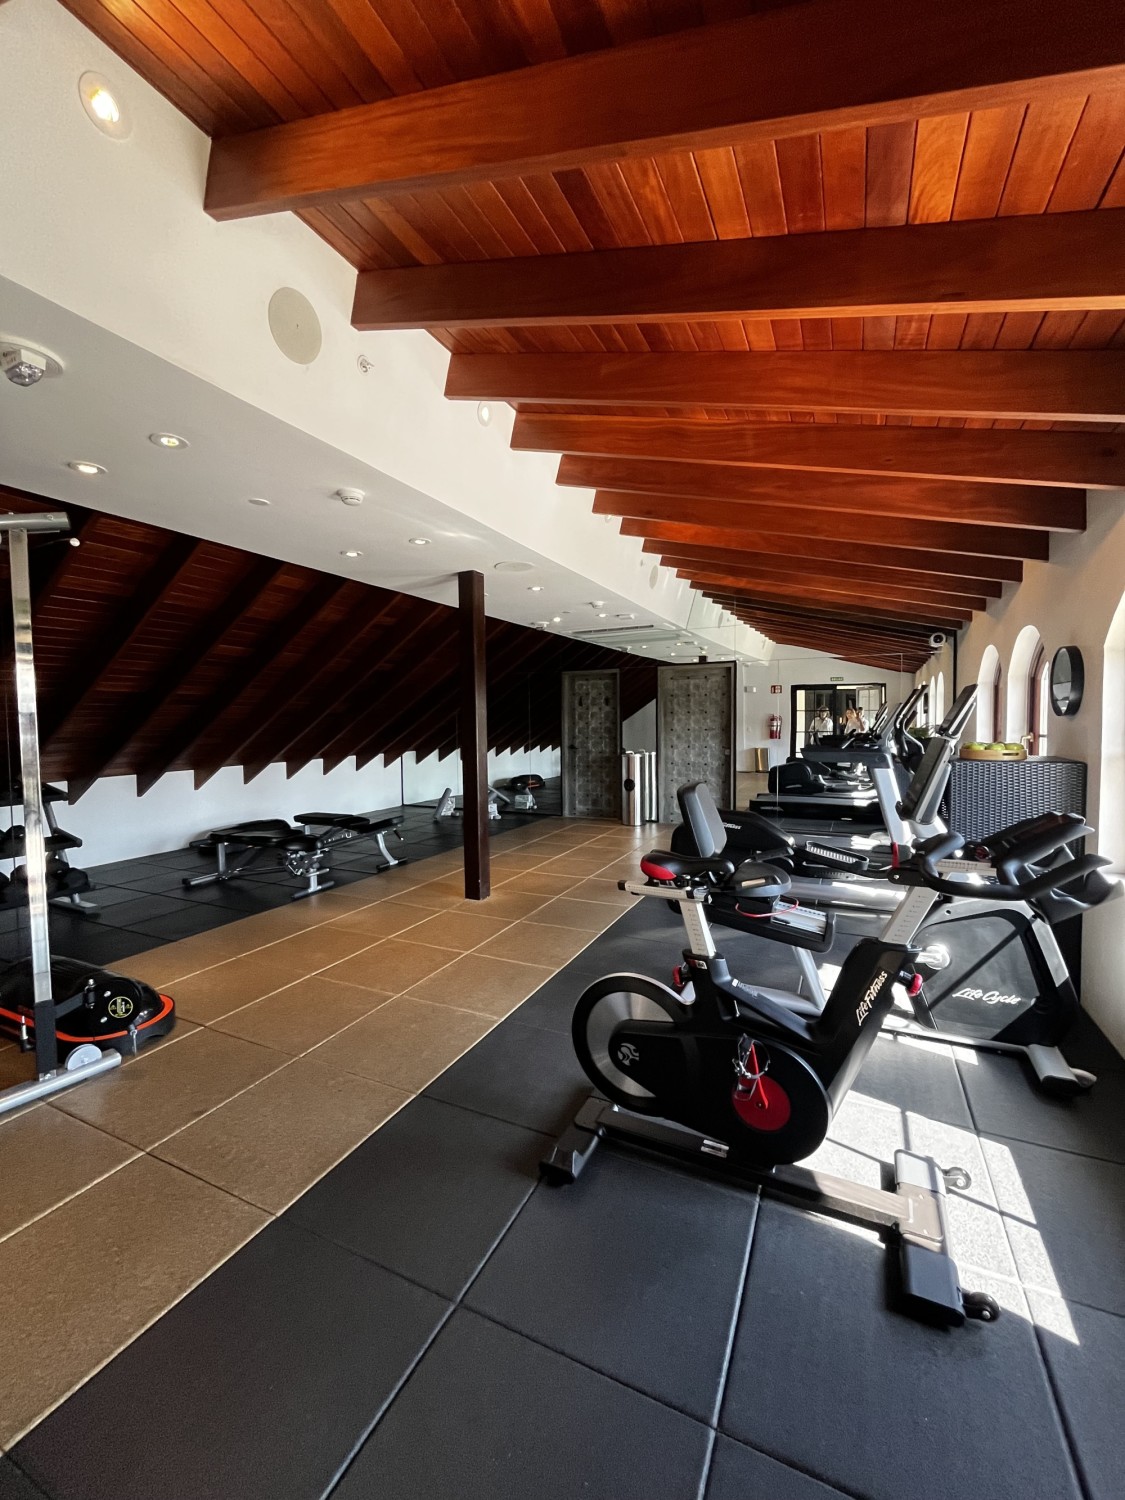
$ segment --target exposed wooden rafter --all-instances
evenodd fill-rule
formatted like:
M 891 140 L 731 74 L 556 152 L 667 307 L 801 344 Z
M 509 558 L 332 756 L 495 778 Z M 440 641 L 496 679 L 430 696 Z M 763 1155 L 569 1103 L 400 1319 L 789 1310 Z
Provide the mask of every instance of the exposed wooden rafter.
M 593 507 L 595 513 L 646 521 L 669 522 L 738 531 L 771 531 L 776 535 L 853 541 L 926 550 L 943 550 L 974 555 L 1045 560 L 1049 557 L 1049 533 L 1031 528 L 1007 527 L 951 522 L 898 520 L 882 517 L 876 521 L 849 513 L 753 504 L 735 500 L 709 500 L 633 492 L 598 490 Z
M 442 329 L 718 319 L 795 319 L 817 317 L 930 315 L 936 312 L 988 313 L 1088 309 L 1125 309 L 1125 210 L 1046 215 L 604 250 L 581 255 L 551 255 L 368 271 L 358 276 L 351 322 L 360 330 L 419 328 Z
M 1062 85 L 1079 94 L 1125 80 L 1118 14 L 1106 0 L 1075 0 L 1062 11 L 1045 0 L 1005 0 L 982 7 L 973 0 L 945 0 L 940 7 L 903 5 L 897 0 L 866 0 L 860 25 L 852 0 L 818 0 L 733 21 L 350 108 L 216 142 L 212 149 L 205 203 L 214 218 L 230 218 L 358 198 L 416 192 L 675 149 L 688 150 L 1020 103 Z
M 1125 420 L 1125 351 L 852 351 L 705 353 L 452 355 L 445 390 L 450 399 L 501 399 L 514 402 L 598 406 L 710 406 L 729 409 L 1017 420 L 1112 422 Z
M 1042 432 L 1001 429 L 977 430 L 855 425 L 718 422 L 660 417 L 619 417 L 590 414 L 563 415 L 519 412 L 511 439 L 513 448 L 615 458 L 646 458 L 788 470 L 806 473 L 839 473 L 1085 488 L 1125 488 L 1125 433 Z
M 635 491 L 696 499 L 716 499 L 744 502 L 752 508 L 763 503 L 792 509 L 853 513 L 876 525 L 886 518 L 942 521 L 1063 531 L 1084 530 L 1086 516 L 1085 493 L 1071 489 L 959 484 L 945 481 L 888 479 L 862 476 L 824 475 L 811 482 L 807 477 L 728 466 L 654 460 L 615 460 L 563 455 L 556 478 L 560 485 L 600 490 Z

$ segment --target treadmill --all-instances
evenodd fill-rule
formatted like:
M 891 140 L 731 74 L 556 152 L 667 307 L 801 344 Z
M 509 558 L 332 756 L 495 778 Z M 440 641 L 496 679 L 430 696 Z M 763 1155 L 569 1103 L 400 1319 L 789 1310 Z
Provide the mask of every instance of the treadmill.
M 871 732 L 849 736 L 846 750 L 840 741 L 832 745 L 809 744 L 802 749 L 801 755 L 769 770 L 769 790 L 758 794 L 755 801 L 765 813 L 813 818 L 878 820 L 879 811 L 896 801 L 902 790 L 896 777 L 895 766 L 901 738 L 912 721 L 924 689 L 916 689 L 896 711 L 882 710 Z M 859 787 L 834 781 L 819 769 L 838 766 L 842 761 L 863 766 L 868 783 Z

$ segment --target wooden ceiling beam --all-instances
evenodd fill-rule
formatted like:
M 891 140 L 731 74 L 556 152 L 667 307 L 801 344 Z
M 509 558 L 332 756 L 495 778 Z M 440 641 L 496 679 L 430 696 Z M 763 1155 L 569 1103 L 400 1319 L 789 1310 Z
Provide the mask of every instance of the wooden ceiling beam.
M 702 566 L 762 577 L 786 578 L 793 581 L 837 579 L 861 592 L 871 591 L 877 597 L 883 589 L 895 594 L 939 595 L 978 599 L 999 598 L 1002 592 L 1001 584 L 985 580 L 970 580 L 923 572 L 911 572 L 872 565 L 781 558 L 771 554 L 762 555 L 749 551 L 675 547 L 646 543 L 642 550 L 657 552 L 663 565 L 674 569 Z M 982 602 L 973 606 L 979 609 L 986 607 Z
M 857 544 L 891 545 L 924 551 L 941 550 L 986 557 L 993 556 L 1046 561 L 1049 557 L 1049 533 L 1028 528 L 987 526 L 954 522 L 913 521 L 866 517 L 850 513 L 760 505 L 749 506 L 745 502 L 704 500 L 633 492 L 598 490 L 593 506 L 594 513 L 627 518 L 640 523 L 670 523 L 722 529 L 730 532 L 767 531 L 784 538 L 792 536 L 821 540 L 842 540 Z
M 773 631 L 804 631 L 818 634 L 816 639 L 826 643 L 833 655 L 837 644 L 862 642 L 881 650 L 907 653 L 920 652 L 923 658 L 929 654 L 928 633 L 923 630 L 887 625 L 881 622 L 859 621 L 855 618 L 809 608 L 801 609 L 791 605 L 781 605 L 768 600 L 756 600 L 729 590 L 706 587 L 699 590 L 703 596 L 742 618 L 752 615 L 773 639 L 780 639 Z
M 743 607 L 753 606 L 761 611 L 792 622 L 807 624 L 838 624 L 857 634 L 865 634 L 882 639 L 921 645 L 927 641 L 932 628 L 927 624 L 916 620 L 886 619 L 877 614 L 866 612 L 858 615 L 852 610 L 823 602 L 785 599 L 765 599 L 752 600 L 737 586 L 705 583 L 698 590 L 706 596 L 718 600 L 731 600 Z
M 345 109 L 220 140 L 212 148 L 204 207 L 218 220 L 355 199 L 446 188 L 499 177 L 556 171 L 598 161 L 688 150 L 994 107 L 1065 90 L 1068 98 L 1125 82 L 1125 55 L 1114 0 L 1074 0 L 1062 11 L 1044 0 L 1013 0 L 982 7 L 973 0 L 947 0 L 939 7 L 904 6 L 897 0 L 866 0 L 859 25 L 852 0 L 816 0 L 714 25 Z
M 949 553 L 933 553 L 842 542 L 820 542 L 748 532 L 732 534 L 718 528 L 704 528 L 622 520 L 622 535 L 643 537 L 642 552 L 655 555 L 702 556 L 714 561 L 733 556 L 756 555 L 764 566 L 847 567 L 857 566 L 868 571 L 885 569 L 905 580 L 912 575 L 918 579 L 933 577 L 966 585 L 970 590 L 1000 597 L 1002 581 L 1020 582 L 1023 565 L 1007 559 L 973 559 Z
M 905 478 L 1110 489 L 1125 487 L 1125 433 L 960 429 L 820 423 L 736 422 L 680 418 L 540 413 L 533 410 L 517 413 L 511 443 L 513 449 L 569 453 L 608 458 L 647 458 L 747 466 L 759 470 L 785 469 L 817 474 L 842 473 Z
M 357 278 L 352 323 L 359 330 L 452 329 L 579 324 L 927 315 L 943 312 L 984 313 L 1125 309 L 1125 208 L 716 241 L 364 271 Z
M 752 470 L 743 467 L 650 460 L 620 460 L 563 455 L 557 474 L 557 483 L 566 486 L 743 502 L 753 507 L 765 503 L 792 509 L 856 514 L 878 524 L 884 518 L 951 521 L 972 525 L 996 525 L 1079 532 L 1086 527 L 1085 493 L 1071 489 L 961 484 L 944 481 L 885 479 L 840 475 L 806 476 Z
M 963 618 L 988 607 L 984 597 L 932 592 L 926 593 L 873 586 L 869 590 L 861 579 L 853 582 L 848 578 L 811 578 L 806 574 L 764 574 L 753 569 L 687 560 L 674 568 L 678 578 L 694 583 L 700 577 L 714 580 L 717 576 L 746 588 L 778 593 L 793 593 L 796 598 L 830 605 L 871 601 L 871 606 L 901 614 L 908 618 L 927 620 L 932 610 Z
M 830 627 L 814 623 L 803 625 L 795 620 L 775 617 L 747 604 L 732 600 L 724 604 L 724 608 L 739 620 L 780 643 L 813 645 L 817 649 L 847 660 L 858 660 L 857 653 L 872 653 L 888 659 L 892 657 L 925 660 L 931 650 L 923 639 L 897 643 L 861 632 L 850 632 L 838 624 Z
M 445 392 L 449 399 L 599 406 L 712 406 L 726 409 L 1016 420 L 1115 422 L 1125 420 L 1125 352 L 1114 350 L 957 350 L 835 351 L 788 352 L 455 354 L 450 357 Z
M 935 604 L 920 598 L 893 599 L 881 594 L 877 603 L 839 590 L 771 581 L 756 582 L 732 573 L 697 568 L 692 570 L 680 570 L 677 576 L 698 586 L 725 587 L 735 593 L 782 602 L 819 604 L 861 619 L 876 619 L 956 629 L 963 625 L 972 612 L 952 603 Z

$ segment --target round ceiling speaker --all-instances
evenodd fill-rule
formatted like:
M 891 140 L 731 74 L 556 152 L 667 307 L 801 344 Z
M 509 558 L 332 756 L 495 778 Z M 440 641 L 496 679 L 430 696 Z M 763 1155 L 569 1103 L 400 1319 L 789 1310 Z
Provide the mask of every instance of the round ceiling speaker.
M 494 571 L 510 573 L 517 573 L 531 571 L 535 565 L 529 562 L 520 560 L 521 561 L 502 561 L 493 565 Z
M 303 365 L 311 364 L 319 355 L 322 345 L 322 328 L 316 312 L 309 300 L 300 292 L 290 287 L 281 287 L 273 294 L 268 304 L 268 318 L 270 330 L 275 343 L 282 353 L 293 362 Z

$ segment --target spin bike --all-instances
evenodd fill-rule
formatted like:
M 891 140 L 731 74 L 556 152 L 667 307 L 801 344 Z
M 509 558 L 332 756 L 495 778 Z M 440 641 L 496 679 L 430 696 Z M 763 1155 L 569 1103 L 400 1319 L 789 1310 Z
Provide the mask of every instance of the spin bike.
M 646 881 L 622 881 L 619 887 L 634 895 L 678 902 L 689 942 L 683 956 L 690 977 L 679 993 L 658 981 L 627 973 L 597 979 L 578 999 L 571 1027 L 577 1057 L 597 1091 L 541 1164 L 544 1175 L 557 1182 L 573 1181 L 604 1138 L 687 1160 L 809 1208 L 882 1229 L 898 1241 L 904 1309 L 921 1318 L 959 1327 L 969 1317 L 991 1322 L 999 1307 L 987 1294 L 964 1293 L 948 1246 L 945 1187 L 967 1188 L 969 1175 L 959 1167 L 943 1172 L 932 1159 L 906 1150 L 895 1151 L 895 1191 L 877 1190 L 793 1165 L 818 1149 L 892 1006 L 895 982 L 908 980 L 919 952 L 912 941 L 933 905 L 934 893 L 960 895 L 965 888 L 952 877 L 973 874 L 980 899 L 1029 900 L 1084 880 L 1106 861 L 1089 854 L 1033 876 L 1030 862 L 1074 837 L 1068 820 L 1053 829 L 1038 828 L 1022 861 L 1006 847 L 1001 865 L 947 859 L 962 842 L 957 835 L 939 835 L 920 846 L 889 878 L 907 890 L 878 938 L 863 938 L 851 949 L 824 1010 L 810 1016 L 800 997 L 735 979 L 714 943 L 705 905 L 713 881 L 730 879 L 728 862 L 655 850 L 640 862 Z M 742 865 L 737 878 L 746 895 L 767 891 L 787 878 L 768 866 Z

